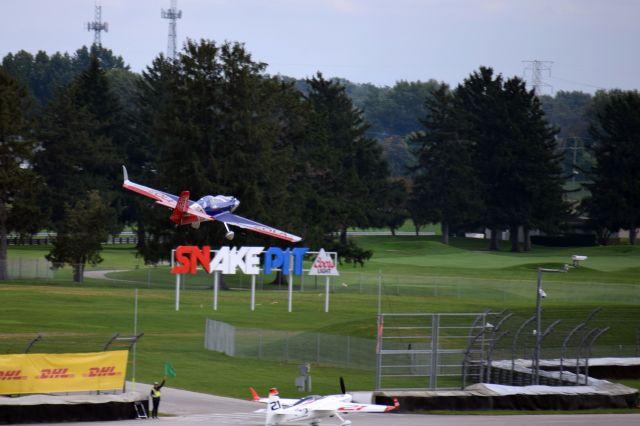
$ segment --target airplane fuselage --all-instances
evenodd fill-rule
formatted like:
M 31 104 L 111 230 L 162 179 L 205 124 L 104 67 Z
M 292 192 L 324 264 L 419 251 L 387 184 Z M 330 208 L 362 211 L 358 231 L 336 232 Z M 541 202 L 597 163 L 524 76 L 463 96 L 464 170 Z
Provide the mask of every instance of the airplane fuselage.
M 275 426 L 283 424 L 304 422 L 308 421 L 315 425 L 317 420 L 334 416 L 336 411 L 322 409 L 319 407 L 329 400 L 341 403 L 350 403 L 352 398 L 350 394 L 345 395 L 311 396 L 302 399 L 292 406 L 284 409 L 283 412 L 273 414 L 267 426 Z
M 201 198 L 190 206 L 193 208 L 200 208 L 202 212 L 212 217 L 220 213 L 227 212 L 234 212 L 241 202 L 236 198 L 231 196 L 219 195 L 214 196 L 208 195 Z

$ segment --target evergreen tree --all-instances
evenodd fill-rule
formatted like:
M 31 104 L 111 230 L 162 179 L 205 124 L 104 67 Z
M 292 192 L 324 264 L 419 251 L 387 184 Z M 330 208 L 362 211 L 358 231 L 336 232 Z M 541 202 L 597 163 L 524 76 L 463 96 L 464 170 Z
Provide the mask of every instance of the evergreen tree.
M 535 225 L 545 224 L 563 214 L 560 160 L 554 153 L 554 138 L 556 131 L 547 124 L 539 102 L 532 91 L 527 91 L 523 81 L 515 77 L 506 81 L 500 75 L 494 76 L 492 69 L 481 67 L 479 71 L 472 73 L 455 91 L 456 108 L 460 113 L 460 120 L 465 138 L 474 141 L 474 167 L 479 177 L 481 194 L 484 204 L 484 222 L 491 231 L 490 250 L 498 249 L 498 232 L 505 228 L 510 228 L 512 251 L 518 251 L 518 232 L 521 226 L 526 230 Z
M 2 60 L 2 68 L 27 87 L 36 101 L 34 106 L 39 109 L 45 106 L 55 95 L 57 87 L 65 86 L 90 66 L 92 58 L 97 58 L 102 69 L 108 70 L 115 69 L 124 70 L 128 69 L 121 57 L 114 55 L 112 51 L 99 46 L 94 45 L 90 48 L 83 46 L 73 54 L 56 52 L 50 56 L 45 51 L 39 51 L 34 55 L 23 50 L 7 54 Z
M 377 203 L 383 198 L 382 191 L 387 187 L 388 167 L 382 156 L 382 151 L 376 141 L 366 136 L 367 126 L 360 111 L 354 107 L 343 86 L 331 81 L 325 80 L 320 73 L 309 80 L 310 90 L 307 98 L 312 114 L 309 133 L 312 138 L 309 142 L 308 162 L 313 178 L 313 188 L 320 203 L 324 205 L 322 216 L 327 225 L 326 232 L 340 232 L 341 244 L 346 244 L 346 230 L 350 227 L 368 227 L 375 223 Z
M 30 100 L 26 88 L 0 68 L 0 280 L 8 279 L 7 262 L 7 237 L 10 232 L 32 232 L 36 229 L 43 215 L 39 210 L 38 196 L 40 183 L 30 164 L 34 147 L 33 124 L 27 117 Z
M 410 215 L 408 209 L 408 188 L 409 186 L 408 179 L 402 178 L 391 178 L 386 183 L 386 187 L 380 192 L 382 197 L 378 199 L 379 207 L 376 209 L 380 216 L 379 222 L 384 226 L 389 228 L 394 237 L 396 230 L 402 226 Z
M 425 100 L 426 117 L 421 120 L 424 130 L 411 136 L 409 140 L 414 149 L 417 165 L 414 169 L 414 184 L 411 205 L 414 212 L 412 216 L 418 219 L 418 223 L 441 223 L 442 243 L 448 244 L 451 231 L 468 228 L 478 223 L 478 212 L 482 210 L 482 204 L 479 181 L 473 165 L 473 145 L 471 141 L 463 138 L 459 131 L 460 125 L 452 94 L 447 85 L 443 85 Z
M 189 189 L 193 199 L 210 194 L 232 194 L 242 201 L 241 214 L 296 233 L 301 221 L 291 200 L 295 195 L 293 154 L 295 141 L 302 137 L 302 128 L 295 112 L 300 106 L 300 96 L 291 85 L 262 75 L 265 65 L 254 61 L 241 44 L 233 43 L 218 44 L 203 40 L 199 42 L 189 41 L 175 63 L 160 57 L 143 74 L 141 101 L 145 130 L 141 134 L 147 141 L 142 140 L 142 146 L 156 145 L 155 153 L 150 160 L 145 182 L 174 193 Z M 223 228 L 218 224 L 204 224 L 197 230 L 187 227 L 171 229 L 167 211 L 157 209 L 145 218 L 145 230 L 149 238 L 142 252 L 146 260 L 153 262 L 168 257 L 171 249 L 179 244 L 219 245 L 222 240 Z M 236 235 L 239 241 L 264 241 L 267 237 L 240 231 Z M 283 244 L 280 240 L 271 244 Z
M 593 149 L 597 163 L 593 170 L 593 183 L 586 185 L 592 194 L 586 204 L 594 227 L 614 232 L 620 229 L 629 230 L 630 244 L 635 245 L 637 240 L 637 229 L 640 225 L 640 166 L 640 95 L 637 91 L 616 91 L 605 95 L 601 93 L 596 97 L 603 98 L 597 120 L 592 123 L 590 133 L 595 142 Z
M 53 247 L 51 251 L 46 257 L 56 268 L 60 268 L 67 264 L 73 268 L 73 282 L 82 282 L 85 267 L 87 263 L 94 266 L 103 261 L 100 255 L 103 242 L 107 240 L 110 231 L 115 225 L 115 218 L 107 198 L 97 190 L 88 192 L 85 198 L 78 198 L 74 204 L 64 203 L 65 220 L 58 229 L 57 235 L 53 241 Z
M 64 203 L 73 204 L 91 190 L 97 189 L 106 195 L 111 194 L 120 186 L 121 178 L 119 171 L 123 161 L 126 129 L 119 114 L 120 109 L 117 101 L 110 91 L 104 70 L 100 68 L 98 61 L 94 58 L 91 67 L 81 74 L 69 85 L 61 89 L 45 111 L 40 130 L 40 149 L 35 156 L 35 169 L 42 175 L 49 190 L 45 197 L 46 205 L 51 206 L 52 212 L 52 227 L 58 228 L 65 219 Z M 114 209 L 113 214 L 118 215 Z

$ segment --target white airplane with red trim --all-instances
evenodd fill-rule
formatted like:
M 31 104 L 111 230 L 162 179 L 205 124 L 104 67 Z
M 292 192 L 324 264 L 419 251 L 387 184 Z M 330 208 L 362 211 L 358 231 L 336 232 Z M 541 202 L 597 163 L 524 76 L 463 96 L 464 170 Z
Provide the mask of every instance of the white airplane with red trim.
M 297 236 L 234 214 L 233 213 L 241 202 L 236 197 L 221 195 L 205 195 L 196 202 L 189 199 L 190 191 L 184 191 L 178 196 L 144 186 L 129 180 L 126 167 L 122 166 L 124 178 L 123 187 L 127 189 L 152 199 L 157 203 L 172 210 L 170 220 L 177 225 L 191 224 L 192 228 L 199 228 L 201 222 L 208 221 L 218 221 L 223 223 L 227 232 L 225 237 L 231 241 L 234 237 L 234 232 L 230 230 L 228 224 L 292 242 L 298 242 L 302 238 Z
M 348 426 L 352 424 L 350 420 L 346 420 L 343 415 L 355 413 L 388 412 L 399 408 L 399 402 L 394 397 L 394 406 L 371 404 L 360 404 L 352 402 L 352 395 L 345 393 L 337 395 L 320 396 L 314 395 L 305 397 L 301 399 L 281 399 L 276 388 L 270 389 L 268 398 L 260 398 L 254 389 L 250 388 L 254 401 L 268 404 L 267 408 L 256 411 L 266 413 L 266 419 L 265 426 L 275 426 L 290 423 L 308 423 L 313 426 L 318 426 L 322 418 L 335 417 L 341 422 L 339 426 Z

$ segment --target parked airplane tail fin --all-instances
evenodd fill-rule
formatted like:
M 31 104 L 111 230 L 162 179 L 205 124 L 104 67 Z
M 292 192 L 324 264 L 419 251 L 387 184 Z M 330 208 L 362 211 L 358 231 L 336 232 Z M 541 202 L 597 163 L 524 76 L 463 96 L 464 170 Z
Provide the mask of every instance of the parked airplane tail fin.
M 189 221 L 185 220 L 185 214 L 188 210 L 189 205 L 188 204 L 190 192 L 188 191 L 182 191 L 175 207 L 170 217 L 171 221 L 179 225 L 189 223 Z
M 255 401 L 260 401 L 260 397 L 259 396 L 253 387 L 248 388 L 250 389 L 252 395 L 252 399 Z

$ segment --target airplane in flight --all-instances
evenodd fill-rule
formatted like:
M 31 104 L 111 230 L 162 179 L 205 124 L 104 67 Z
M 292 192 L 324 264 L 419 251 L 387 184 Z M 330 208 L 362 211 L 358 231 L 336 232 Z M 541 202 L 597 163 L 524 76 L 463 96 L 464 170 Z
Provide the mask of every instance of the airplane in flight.
M 373 412 L 387 412 L 397 409 L 399 405 L 398 400 L 394 398 L 394 406 L 371 404 L 352 403 L 352 395 L 345 393 L 343 382 L 341 381 L 343 393 L 338 395 L 319 396 L 315 395 L 305 397 L 301 399 L 281 399 L 276 388 L 270 389 L 268 398 L 260 398 L 254 389 L 250 388 L 254 401 L 268 404 L 267 408 L 256 411 L 266 413 L 266 419 L 265 426 L 275 426 L 290 423 L 297 423 L 308 422 L 312 426 L 318 426 L 321 418 L 336 417 L 341 422 L 339 426 L 348 426 L 352 424 L 350 420 L 343 418 L 341 414 Z
M 204 196 L 197 201 L 189 200 L 190 191 L 184 191 L 178 196 L 144 186 L 129 180 L 126 168 L 123 164 L 123 172 L 124 178 L 123 187 L 127 189 L 155 200 L 157 204 L 167 207 L 173 211 L 169 219 L 177 225 L 189 224 L 197 230 L 203 221 L 219 221 L 225 226 L 226 232 L 225 237 L 229 240 L 234 239 L 235 233 L 229 229 L 229 225 L 235 226 L 292 242 L 299 242 L 302 238 L 286 232 L 251 220 L 237 215 L 233 214 L 241 202 L 233 196 L 218 195 L 214 196 L 208 195 Z

